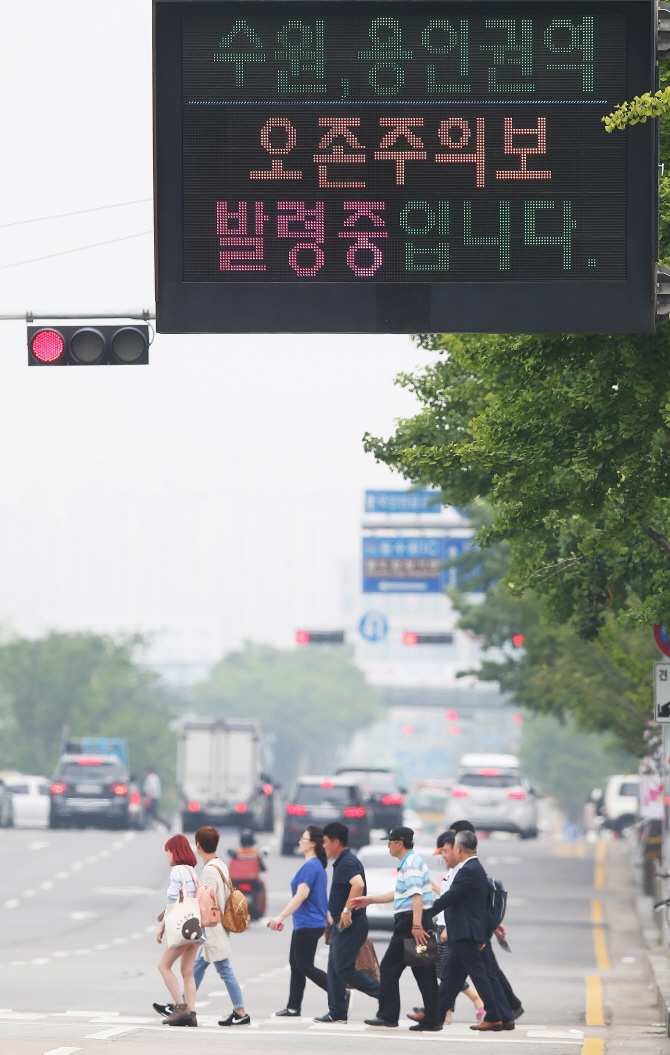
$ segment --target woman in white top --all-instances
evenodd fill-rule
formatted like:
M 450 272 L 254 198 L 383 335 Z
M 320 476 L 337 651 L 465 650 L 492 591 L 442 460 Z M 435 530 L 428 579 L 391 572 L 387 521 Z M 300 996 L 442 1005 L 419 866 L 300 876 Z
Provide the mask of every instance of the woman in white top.
M 170 949 L 165 947 L 158 965 L 158 969 L 171 995 L 174 1009 L 165 1019 L 167 1024 L 175 1026 L 197 1026 L 195 1007 L 196 986 L 194 976 L 194 965 L 199 945 L 194 943 Z M 169 839 L 165 845 L 165 850 L 168 863 L 171 867 L 170 882 L 167 892 L 167 902 L 177 902 L 181 891 L 185 897 L 195 897 L 198 886 L 198 878 L 193 868 L 197 862 L 186 836 L 179 834 Z M 181 989 L 172 968 L 179 958 L 183 984 L 184 1002 L 182 1002 Z M 165 927 L 164 918 L 160 923 L 157 934 L 157 941 L 161 944 Z M 164 1014 L 162 1005 L 154 1004 L 154 1009 Z

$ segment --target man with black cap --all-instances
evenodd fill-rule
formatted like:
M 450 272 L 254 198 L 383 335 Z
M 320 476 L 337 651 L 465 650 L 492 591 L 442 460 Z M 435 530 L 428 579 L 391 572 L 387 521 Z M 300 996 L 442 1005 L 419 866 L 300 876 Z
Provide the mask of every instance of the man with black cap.
M 404 939 L 412 937 L 416 943 L 425 945 L 433 928 L 432 913 L 433 895 L 428 867 L 423 860 L 413 849 L 414 831 L 408 827 L 398 826 L 392 829 L 388 836 L 389 853 L 399 861 L 395 890 L 380 895 L 359 897 L 352 900 L 352 908 L 361 908 L 373 903 L 394 903 L 394 930 L 386 952 L 381 963 L 381 988 L 377 1018 L 366 1020 L 367 1025 L 397 1027 L 400 1013 L 399 980 L 405 968 L 404 951 Z M 425 1012 L 424 1019 L 409 1029 L 416 1031 L 438 1031 L 443 1028 L 439 1013 L 438 987 L 435 969 L 432 964 L 426 967 L 411 967 L 422 995 Z

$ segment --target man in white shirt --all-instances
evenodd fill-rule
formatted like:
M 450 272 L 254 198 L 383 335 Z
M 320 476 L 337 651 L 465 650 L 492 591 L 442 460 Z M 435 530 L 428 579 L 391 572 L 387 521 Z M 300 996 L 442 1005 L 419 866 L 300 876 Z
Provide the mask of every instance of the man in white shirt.
M 169 830 L 170 824 L 158 813 L 158 801 L 160 798 L 162 789 L 160 779 L 151 766 L 147 766 L 145 770 L 145 781 L 143 787 L 145 814 L 146 820 L 152 819 L 162 824 Z

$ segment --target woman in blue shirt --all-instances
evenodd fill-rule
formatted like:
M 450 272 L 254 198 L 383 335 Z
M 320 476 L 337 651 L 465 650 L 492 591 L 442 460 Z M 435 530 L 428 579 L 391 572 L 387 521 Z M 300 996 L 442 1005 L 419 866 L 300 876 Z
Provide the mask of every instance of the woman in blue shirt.
M 281 912 L 266 924 L 273 930 L 279 930 L 288 916 L 293 915 L 293 929 L 289 960 L 291 971 L 289 998 L 286 1008 L 277 1013 L 278 1017 L 300 1016 L 302 1000 L 307 977 L 322 989 L 327 991 L 327 974 L 313 964 L 318 941 L 323 934 L 327 923 L 327 859 L 323 845 L 323 829 L 315 825 L 308 825 L 297 846 L 305 858 L 305 862 L 291 881 L 292 898 Z

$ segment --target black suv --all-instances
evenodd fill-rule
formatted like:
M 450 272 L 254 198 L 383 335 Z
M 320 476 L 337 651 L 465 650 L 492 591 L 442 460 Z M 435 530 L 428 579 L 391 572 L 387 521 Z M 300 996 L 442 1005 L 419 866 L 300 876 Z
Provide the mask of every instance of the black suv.
M 349 846 L 353 849 L 358 849 L 369 842 L 370 821 L 363 795 L 355 780 L 342 776 L 306 776 L 299 779 L 290 800 L 285 809 L 282 845 L 282 854 L 291 855 L 297 847 L 301 835 L 308 824 L 313 823 L 322 827 L 335 820 L 344 822 L 349 829 Z
M 389 831 L 394 827 L 403 824 L 403 810 L 404 802 L 403 795 L 397 784 L 393 771 L 387 769 L 341 768 L 337 770 L 338 778 L 347 779 L 358 785 L 363 794 L 370 818 L 370 827 Z
M 128 774 L 122 769 L 117 755 L 63 755 L 60 760 L 52 781 L 50 790 L 51 796 L 50 825 L 53 829 L 71 825 L 87 826 L 93 823 L 118 828 L 128 828 L 130 797 Z

